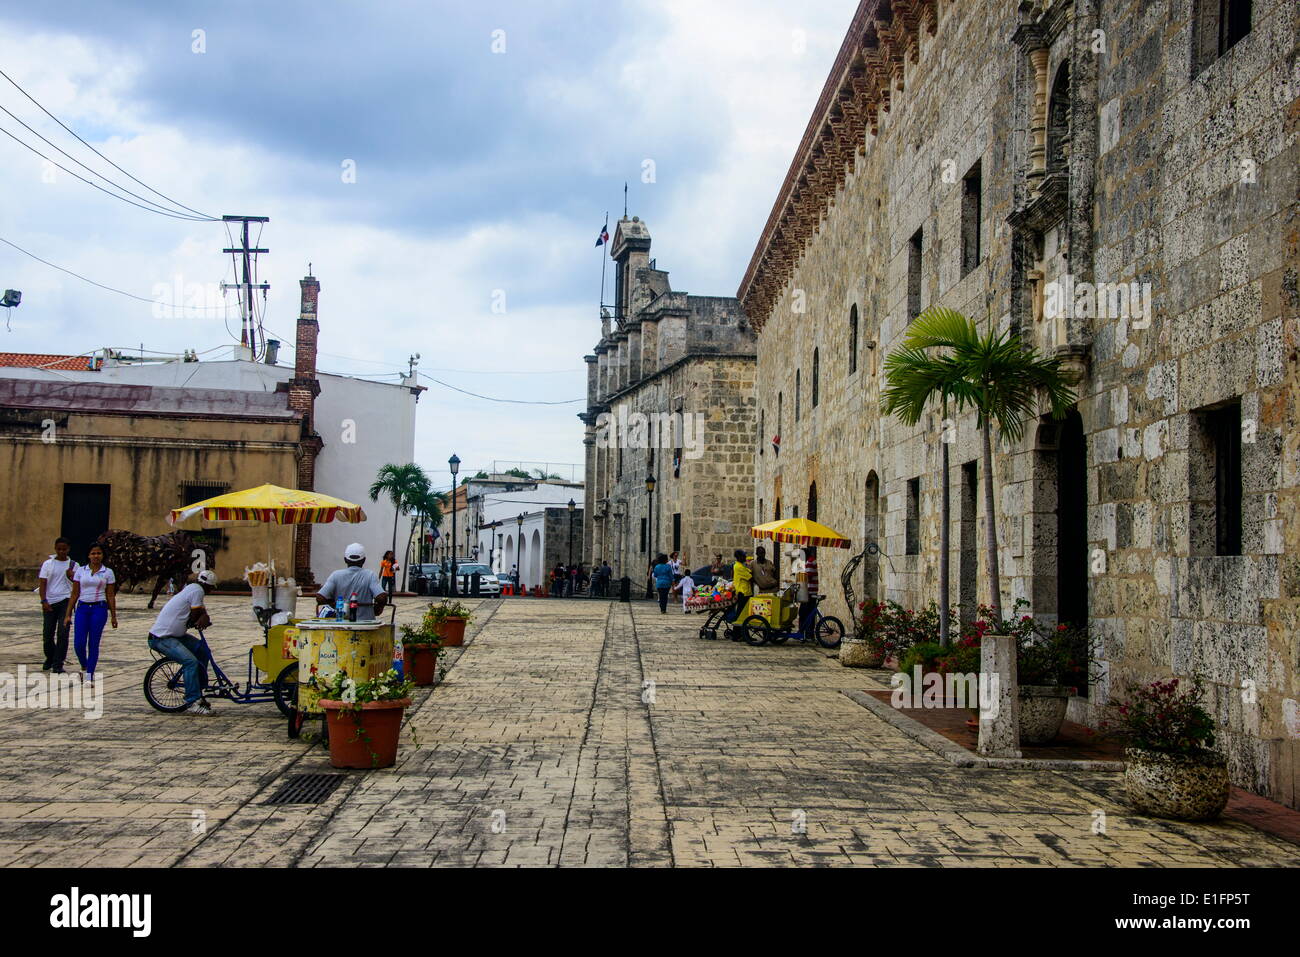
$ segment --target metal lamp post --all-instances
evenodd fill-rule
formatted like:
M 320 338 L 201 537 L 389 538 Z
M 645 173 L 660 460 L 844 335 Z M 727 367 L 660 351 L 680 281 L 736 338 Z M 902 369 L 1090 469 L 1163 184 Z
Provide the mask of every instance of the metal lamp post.
M 648 494 L 647 503 L 647 527 L 646 542 L 648 567 L 653 561 L 653 495 L 656 485 L 656 481 L 653 474 L 647 474 L 645 485 Z M 653 597 L 653 581 L 648 577 L 646 598 Z
M 456 561 L 457 545 L 456 513 L 455 500 L 457 489 L 456 481 L 461 460 L 453 453 L 448 462 L 452 478 L 452 495 L 451 499 L 452 511 L 452 545 L 450 585 L 450 595 L 454 597 L 457 595 L 457 583 L 456 579 L 457 567 Z
M 522 595 L 522 576 L 523 572 L 522 563 L 522 532 L 525 515 L 521 512 L 517 518 L 518 535 L 516 545 L 516 579 L 515 584 L 517 592 Z

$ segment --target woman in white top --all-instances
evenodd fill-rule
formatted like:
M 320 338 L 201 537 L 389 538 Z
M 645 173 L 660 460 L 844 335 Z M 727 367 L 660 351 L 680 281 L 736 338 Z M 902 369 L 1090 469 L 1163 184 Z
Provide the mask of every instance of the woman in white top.
M 83 670 L 93 681 L 99 654 L 100 640 L 107 620 L 110 616 L 113 629 L 118 627 L 115 601 L 116 585 L 114 572 L 103 564 L 104 553 L 99 545 L 91 545 L 87 566 L 77 566 L 72 579 L 72 591 L 65 621 L 73 620 L 74 649 Z

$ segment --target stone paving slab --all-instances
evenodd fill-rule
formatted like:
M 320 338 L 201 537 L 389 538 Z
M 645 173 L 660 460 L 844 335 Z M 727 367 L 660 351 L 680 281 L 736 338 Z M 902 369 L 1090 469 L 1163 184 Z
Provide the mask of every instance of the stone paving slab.
M 758 647 L 697 639 L 698 619 L 660 614 L 653 603 L 505 599 L 479 602 L 465 648 L 446 651 L 451 668 L 439 686 L 416 693 L 395 768 L 342 773 L 346 781 L 320 806 L 268 806 L 262 802 L 292 773 L 331 772 L 324 749 L 288 739 L 275 706 L 220 703 L 213 719 L 165 716 L 148 708 L 139 686 L 150 657 L 143 637 L 152 618 L 141 596 L 123 596 L 120 629 L 104 638 L 104 718 L 48 709 L 1 711 L 0 866 L 938 866 L 1296 866 L 1300 848 L 1240 822 L 1185 824 L 1139 817 L 1124 807 L 1119 774 L 957 768 L 845 696 L 872 681 L 815 646 Z M 39 665 L 39 618 L 32 595 L 0 592 L 0 672 Z M 244 599 L 216 596 L 210 641 L 231 673 L 258 632 Z M 397 620 L 415 621 L 425 601 L 402 599 Z

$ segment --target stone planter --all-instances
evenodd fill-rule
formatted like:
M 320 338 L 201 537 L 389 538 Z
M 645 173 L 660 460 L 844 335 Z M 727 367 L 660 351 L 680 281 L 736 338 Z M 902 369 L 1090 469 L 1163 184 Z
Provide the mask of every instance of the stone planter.
M 1019 741 L 1021 745 L 1040 745 L 1049 743 L 1057 736 L 1063 724 L 1073 689 L 1067 686 L 1052 686 L 1020 685 L 1019 690 Z
M 1229 797 L 1229 779 L 1225 757 L 1209 750 L 1196 755 L 1178 755 L 1130 747 L 1126 752 L 1125 788 L 1129 804 L 1140 813 L 1158 817 L 1189 821 L 1207 820 L 1218 817 L 1226 805 Z
M 884 655 L 882 650 L 874 643 L 855 638 L 845 637 L 842 641 L 839 651 L 839 663 L 845 667 L 872 668 L 881 668 L 884 663 Z

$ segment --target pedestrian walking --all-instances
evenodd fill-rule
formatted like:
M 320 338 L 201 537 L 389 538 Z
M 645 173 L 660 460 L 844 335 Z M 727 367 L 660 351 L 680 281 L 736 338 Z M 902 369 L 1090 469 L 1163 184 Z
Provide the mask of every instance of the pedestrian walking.
M 66 538 L 58 537 L 54 544 L 55 551 L 42 565 L 37 579 L 43 618 L 43 645 L 44 661 L 42 669 L 62 674 L 69 645 L 69 624 L 66 619 L 72 588 L 71 578 L 76 565 L 69 557 L 70 544 Z
M 682 603 L 682 610 L 684 614 L 689 613 L 687 604 L 689 599 L 694 593 L 696 585 L 691 573 L 689 571 L 678 580 L 674 588 L 679 592 Z
M 395 593 L 395 573 L 399 566 L 395 562 L 395 558 L 393 550 L 389 550 L 384 553 L 380 563 L 380 578 L 383 589 L 391 599 Z
M 673 584 L 673 574 L 672 567 L 666 555 L 659 553 L 652 568 L 652 574 L 657 592 L 661 614 L 666 614 L 669 592 Z
M 99 655 L 100 641 L 108 619 L 115 630 L 118 626 L 116 607 L 116 580 L 113 571 L 103 564 L 104 552 L 99 545 L 91 545 L 86 566 L 77 566 L 74 573 L 68 609 L 65 615 L 65 623 L 73 621 L 73 647 L 83 672 L 90 681 L 94 680 Z

